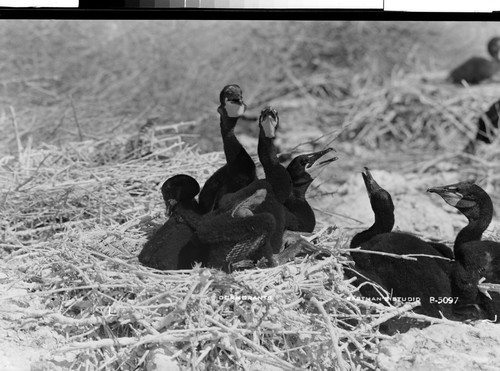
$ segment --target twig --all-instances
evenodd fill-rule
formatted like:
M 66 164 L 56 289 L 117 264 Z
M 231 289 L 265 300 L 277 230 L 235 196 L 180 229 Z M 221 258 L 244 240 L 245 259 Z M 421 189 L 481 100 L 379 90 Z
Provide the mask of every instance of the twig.
M 358 247 L 359 248 L 348 248 L 350 249 L 345 248 L 339 249 L 342 251 L 371 254 L 378 255 L 387 256 L 400 259 L 410 260 L 417 261 L 418 259 L 412 256 L 414 254 L 403 255 L 388 253 L 379 251 L 365 250 L 362 249 Z
M 35 170 L 34 174 L 30 176 L 30 177 L 23 182 L 18 185 L 15 189 L 15 191 L 20 191 L 22 188 L 23 187 L 30 182 L 37 176 L 40 169 L 43 165 L 45 162 L 48 157 L 49 159 L 50 154 L 46 154 Z
M 120 347 L 131 346 L 137 347 L 145 344 L 156 343 L 165 343 L 188 342 L 192 339 L 192 335 L 188 333 L 186 334 L 164 333 L 158 335 L 148 335 L 138 338 L 126 337 L 110 339 L 104 339 L 95 341 L 81 342 L 75 342 L 64 347 L 53 350 L 60 353 L 76 350 L 89 349 L 98 349 L 107 347 L 120 346 Z M 195 338 L 199 341 L 207 341 L 214 340 L 219 337 L 215 334 L 206 334 L 202 335 L 199 335 Z M 194 329 L 189 332 L 202 330 L 206 332 L 206 329 Z
M 325 310 L 322 304 L 313 296 L 310 301 L 317 307 L 320 313 L 323 317 L 327 326 L 330 336 L 333 348 L 337 358 L 338 365 L 340 370 L 343 371 L 347 370 L 347 367 L 344 362 L 341 351 L 339 348 L 338 343 L 339 342 L 337 333 L 335 331 L 332 325 L 328 315 Z
M 21 141 L 19 133 L 18 125 L 16 117 L 15 110 L 13 106 L 9 106 L 12 117 L 12 120 L 16 139 L 18 156 L 18 160 L 21 161 L 21 156 L 23 151 L 23 147 Z
M 377 326 L 389 320 L 390 319 L 403 314 L 414 309 L 415 307 L 420 306 L 420 301 L 415 302 L 408 303 L 399 308 L 396 308 L 390 312 L 385 314 L 381 316 L 376 320 L 368 324 L 362 324 L 361 328 L 362 327 L 364 331 L 370 331 Z
M 259 345 L 245 337 L 240 334 L 233 329 L 226 326 L 211 317 L 206 317 L 206 320 L 210 322 L 224 330 L 230 333 L 250 346 L 256 350 L 270 358 L 279 363 L 281 367 L 285 367 L 291 370 L 298 371 L 302 369 L 295 367 L 287 362 L 281 359 Z
M 348 216 L 344 214 L 328 211 L 323 210 L 315 207 L 313 207 L 313 209 L 327 215 L 333 216 L 337 216 L 354 221 L 360 224 L 364 224 L 365 223 L 361 221 L 352 217 Z
M 74 119 L 77 127 L 79 139 L 81 141 L 83 141 L 83 135 L 77 115 L 76 108 L 73 100 L 72 95 L 69 95 L 71 105 Z

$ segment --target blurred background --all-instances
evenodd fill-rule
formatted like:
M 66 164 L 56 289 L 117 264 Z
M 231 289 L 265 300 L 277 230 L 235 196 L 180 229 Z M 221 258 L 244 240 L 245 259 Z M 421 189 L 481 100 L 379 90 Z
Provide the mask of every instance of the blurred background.
M 164 121 L 177 122 L 195 120 L 198 124 L 192 131 L 200 136 L 194 140 L 202 151 L 220 150 L 217 108 L 219 90 L 228 82 L 242 85 L 249 112 L 258 112 L 266 104 L 275 104 L 281 113 L 284 134 L 296 129 L 297 136 L 308 137 L 300 128 L 309 126 L 314 134 L 348 126 L 340 138 L 357 140 L 363 146 L 380 145 L 379 140 L 422 147 L 428 143 L 442 145 L 434 136 L 441 131 L 432 127 L 437 117 L 426 117 L 435 108 L 423 109 L 418 91 L 408 95 L 409 81 L 395 90 L 393 85 L 412 76 L 450 70 L 472 55 L 486 56 L 486 41 L 499 32 L 499 24 L 484 22 L 392 22 L 344 21 L 320 22 L 254 21 L 92 21 L 8 20 L 0 22 L 0 100 L 3 106 L 0 121 L 0 142 L 3 155 L 16 148 L 12 119 L 15 114 L 21 140 L 32 138 L 34 144 L 98 138 L 137 131 L 149 118 L 157 117 Z M 457 114 L 461 121 L 475 116 L 474 110 L 486 109 L 491 102 L 469 104 L 469 115 Z M 414 106 L 399 111 L 397 105 Z M 464 129 L 455 123 L 457 131 Z M 398 124 L 397 131 L 389 127 Z M 446 129 L 450 124 L 440 122 Z
M 122 136 L 134 138 L 148 122 L 163 125 L 178 125 L 183 140 L 201 154 L 222 150 L 217 109 L 219 92 L 225 84 L 236 83 L 243 87 L 248 116 L 236 128 L 239 139 L 254 155 L 258 128 L 255 122 L 261 109 L 270 103 L 280 111 L 279 149 L 283 152 L 301 152 L 334 146 L 340 158 L 311 188 L 310 197 L 325 223 L 357 227 L 371 221 L 372 215 L 359 172 L 364 165 L 381 172 L 374 174 L 396 199 L 397 226 L 407 230 L 422 230 L 452 240 L 454 226 L 441 222 L 448 215 L 439 200 L 434 203 L 425 193 L 426 187 L 468 179 L 476 180 L 491 193 L 499 181 L 496 156 L 483 157 L 472 163 L 455 156 L 475 134 L 477 119 L 500 95 L 497 82 L 468 87 L 452 85 L 444 81 L 449 71 L 471 56 L 486 56 L 486 42 L 500 32 L 499 23 L 485 22 L 251 21 L 91 21 L 9 20 L 0 22 L 0 102 L 0 151 L 2 155 L 15 155 L 28 148 L 36 148 L 43 144 L 61 146 L 70 143 L 103 143 L 107 158 L 96 163 L 102 165 L 125 147 L 127 140 L 110 145 L 110 141 Z M 210 175 L 211 167 L 199 165 L 205 171 L 196 175 L 201 184 Z M 157 186 L 167 174 L 158 174 L 154 184 L 147 180 L 140 188 Z M 217 168 L 221 158 L 198 161 Z M 455 229 L 461 226 L 461 216 L 457 215 Z

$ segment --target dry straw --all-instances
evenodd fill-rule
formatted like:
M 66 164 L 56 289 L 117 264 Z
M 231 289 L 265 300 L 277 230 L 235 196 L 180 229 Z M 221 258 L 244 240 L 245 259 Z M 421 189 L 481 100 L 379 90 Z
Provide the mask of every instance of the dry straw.
M 343 264 L 347 263 L 347 239 L 340 227 L 325 227 L 309 239 L 330 250 L 333 255 L 323 260 L 303 258 L 275 268 L 247 270 L 230 274 L 198 267 L 191 270 L 162 272 L 143 267 L 137 262 L 137 255 L 152 229 L 164 221 L 164 209 L 159 190 L 161 183 L 173 174 L 184 173 L 192 175 L 201 183 L 223 162 L 221 153 L 199 154 L 194 147 L 187 146 L 177 132 L 180 124 L 159 128 L 149 121 L 137 135 L 97 141 L 73 142 L 58 146 L 45 145 L 35 149 L 28 145 L 20 146 L 17 156 L 2 157 L 1 190 L 3 268 L 8 272 L 6 280 L 15 291 L 6 290 L 0 298 L 3 308 L 11 308 L 10 304 L 29 303 L 18 310 L 16 320 L 19 325 L 31 322 L 48 327 L 63 337 L 56 346 L 49 348 L 53 357 L 64 354 L 70 368 L 135 370 L 138 366 L 150 369 L 251 369 L 256 362 L 264 369 L 375 369 L 378 343 L 388 337 L 378 332 L 378 325 L 392 318 L 402 316 L 416 317 L 410 311 L 419 303 L 410 303 L 399 307 L 387 306 L 360 299 L 354 295 L 355 289 L 343 276 Z M 1 316 L 7 316 L 13 309 L 1 309 Z M 421 320 L 440 321 L 418 315 Z
M 178 135 L 173 133 L 156 136 L 157 128 L 150 129 L 154 135 L 143 129 L 141 148 L 148 150 L 134 157 L 129 152 L 138 153 L 137 137 L 69 143 L 61 147 L 20 148 L 18 156 L 1 158 L 3 240 L 4 264 L 9 267 L 9 281 L 15 287 L 30 287 L 29 291 L 4 292 L 0 300 L 5 304 L 29 298 L 42 306 L 22 308 L 19 322 L 36 321 L 65 336 L 65 340 L 52 350 L 56 353 L 70 352 L 74 368 L 91 360 L 93 366 L 105 369 L 130 369 L 167 359 L 181 368 L 190 367 L 195 369 L 247 367 L 255 362 L 283 369 L 334 367 L 347 370 L 357 364 L 372 364 L 378 335 L 367 325 L 382 314 L 370 318 L 358 308 L 352 294 L 353 288 L 343 280 L 340 254 L 321 261 L 304 260 L 271 269 L 242 271 L 231 275 L 198 267 L 189 271 L 161 272 L 141 266 L 136 257 L 152 228 L 163 220 L 163 207 L 158 189 L 163 180 L 177 173 L 189 173 L 202 182 L 223 162 L 220 154 L 201 155 L 183 143 Z M 339 230 L 322 230 L 317 239 L 334 241 L 339 238 Z M 393 308 L 383 307 L 382 313 L 388 314 Z

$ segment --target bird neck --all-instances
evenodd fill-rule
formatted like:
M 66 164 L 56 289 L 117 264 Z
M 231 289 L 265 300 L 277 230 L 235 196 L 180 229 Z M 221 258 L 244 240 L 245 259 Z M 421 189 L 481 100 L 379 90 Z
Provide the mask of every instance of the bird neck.
M 235 126 L 237 122 L 238 118 L 229 117 L 221 114 L 220 126 L 221 130 L 221 134 L 223 142 L 224 151 L 226 158 L 227 163 L 231 163 L 235 161 L 240 152 L 244 151 L 243 147 L 235 135 L 234 130 Z
M 377 235 L 391 232 L 394 225 L 394 216 L 389 214 L 384 216 L 380 215 L 379 216 L 375 215 L 375 222 L 371 227 L 366 230 L 355 235 L 351 241 L 351 248 L 359 247 L 362 243 L 366 242 Z
M 481 240 L 482 234 L 488 227 L 493 217 L 493 205 L 490 197 L 484 191 L 484 195 L 480 199 L 479 203 L 476 208 L 468 212 L 474 213 L 474 218 L 468 217 L 468 225 L 463 228 L 457 235 L 454 245 L 454 249 L 467 242 Z
M 355 248 L 359 247 L 364 243 L 368 241 L 374 237 L 379 234 L 376 230 L 372 230 L 372 228 L 367 229 L 367 230 L 360 232 L 353 237 L 350 244 L 350 248 Z
M 258 156 L 265 173 L 266 179 L 272 187 L 276 197 L 280 203 L 284 203 L 290 196 L 292 192 L 292 183 L 291 178 L 286 168 L 281 165 L 278 158 L 276 146 L 274 144 L 274 138 L 267 138 L 264 133 L 263 129 L 261 128 L 259 133 L 258 150 Z
M 292 195 L 295 198 L 301 200 L 306 200 L 306 193 L 309 186 L 312 182 L 308 181 L 306 182 L 297 183 L 299 182 L 293 182 Z
M 198 204 L 194 201 L 190 202 L 186 200 L 182 207 L 177 208 L 175 214 L 179 217 L 181 217 L 183 223 L 188 225 L 192 229 L 196 230 L 200 221 L 201 217 L 201 213 L 198 209 Z
M 287 229 L 295 231 L 306 232 L 313 232 L 316 224 L 315 214 L 311 207 L 305 199 L 289 198 L 284 204 L 287 210 Z
M 473 241 L 477 241 L 481 240 L 482 235 L 488 226 L 490 222 L 486 223 L 484 221 L 478 220 L 470 221 L 468 225 L 461 230 L 457 235 L 454 245 L 454 249 L 457 249 L 461 245 L 468 242 Z
M 295 199 L 305 200 L 305 197 L 307 190 L 312 182 L 312 179 L 308 179 L 302 178 L 301 179 L 295 180 L 293 182 L 292 194 Z
M 394 226 L 394 214 L 395 213 L 391 212 L 386 214 L 380 215 L 375 215 L 375 221 L 373 225 L 371 226 L 369 230 L 374 230 L 378 234 L 391 232 Z

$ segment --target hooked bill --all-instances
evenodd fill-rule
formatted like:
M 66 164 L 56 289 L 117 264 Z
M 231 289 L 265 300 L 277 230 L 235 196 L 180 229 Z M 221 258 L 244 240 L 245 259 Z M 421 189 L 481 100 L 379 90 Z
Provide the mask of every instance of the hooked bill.
M 331 148 L 327 148 L 327 149 L 310 154 L 308 158 L 308 162 L 306 165 L 305 170 L 314 178 L 318 176 L 326 167 L 328 165 L 337 160 L 338 160 L 338 156 L 334 156 L 335 149 Z
M 463 199 L 463 194 L 459 193 L 456 187 L 446 186 L 444 187 L 436 187 L 430 188 L 426 191 L 432 193 L 436 193 L 442 197 L 445 202 L 452 206 L 456 207 L 459 202 Z

